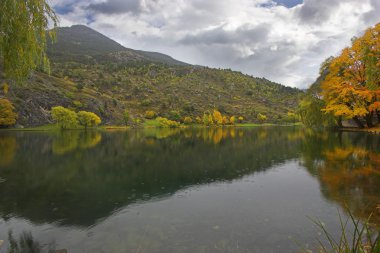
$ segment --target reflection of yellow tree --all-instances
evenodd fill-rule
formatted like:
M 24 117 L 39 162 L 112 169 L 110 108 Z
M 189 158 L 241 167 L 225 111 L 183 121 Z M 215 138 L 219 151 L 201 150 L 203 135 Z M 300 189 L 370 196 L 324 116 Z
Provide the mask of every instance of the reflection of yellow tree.
M 95 147 L 96 145 L 100 143 L 101 139 L 101 135 L 99 132 L 87 131 L 62 131 L 53 139 L 52 148 L 52 152 L 55 154 L 62 155 L 66 153 L 74 150 L 78 148 L 78 147 L 84 149 Z
M 100 143 L 102 137 L 100 133 L 99 132 L 89 131 L 85 131 L 85 132 L 79 135 L 79 139 L 78 143 L 80 148 L 85 149 L 94 147 L 98 144 Z
M 14 136 L 3 136 L 1 137 L 0 138 L 0 166 L 5 166 L 9 164 L 13 161 L 16 151 L 16 140 Z
M 350 146 L 345 148 L 339 147 L 323 152 L 325 158 L 323 163 L 319 166 L 319 176 L 325 192 L 328 198 L 340 203 L 342 206 L 347 205 L 355 215 L 362 218 L 366 218 L 372 213 L 375 222 L 380 225 L 380 213 L 376 211 L 376 207 L 380 202 L 380 193 L 379 189 L 380 181 L 380 155 L 359 147 Z

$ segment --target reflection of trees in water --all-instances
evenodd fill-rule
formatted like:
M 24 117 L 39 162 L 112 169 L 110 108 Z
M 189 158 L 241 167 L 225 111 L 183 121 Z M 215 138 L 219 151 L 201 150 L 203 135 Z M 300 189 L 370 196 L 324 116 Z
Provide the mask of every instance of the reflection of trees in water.
M 52 146 L 52 152 L 55 154 L 61 155 L 74 150 L 78 148 L 85 149 L 94 147 L 101 142 L 101 134 L 96 131 L 60 131 L 54 136 Z
M 4 137 L 0 137 L 0 166 L 4 166 L 9 164 L 13 161 L 16 151 L 16 146 L 17 148 L 16 142 L 16 138 L 13 136 L 2 136 Z
M 56 221 L 62 224 L 91 226 L 98 219 L 106 216 L 114 210 L 136 202 L 159 196 L 167 196 L 189 186 L 236 179 L 248 174 L 266 170 L 274 165 L 297 157 L 299 144 L 294 132 L 299 131 L 291 128 L 278 129 L 274 128 L 252 130 L 220 128 L 218 129 L 201 129 L 195 130 L 183 129 L 174 132 L 134 131 L 111 133 L 101 131 L 101 143 L 90 149 L 80 149 L 78 134 L 66 135 L 75 138 L 77 148 L 71 152 L 65 151 L 64 156 L 45 151 L 57 136 L 36 133 L 23 136 L 17 139 L 19 150 L 17 157 L 4 171 L 4 175 L 11 184 L 0 184 L 0 214 L 5 215 L 18 215 L 38 223 Z M 66 146 L 66 141 L 62 141 L 62 146 Z
M 380 213 L 376 208 L 380 203 L 380 138 L 376 136 L 359 133 L 320 133 L 306 135 L 303 145 L 303 160 L 305 165 L 311 173 L 317 176 L 322 186 L 322 192 L 327 199 L 335 201 L 345 208 L 348 207 L 355 216 L 365 219 L 369 217 L 372 212 L 373 216 L 373 221 L 380 225 Z

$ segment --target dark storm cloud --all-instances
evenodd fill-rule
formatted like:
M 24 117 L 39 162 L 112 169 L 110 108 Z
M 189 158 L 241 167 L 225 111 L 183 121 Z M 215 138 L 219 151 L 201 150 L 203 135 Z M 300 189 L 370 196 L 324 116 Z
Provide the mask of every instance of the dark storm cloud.
M 133 13 L 138 14 L 141 10 L 141 1 L 139 0 L 108 0 L 105 2 L 93 4 L 88 5 L 88 9 L 98 13 L 111 14 Z

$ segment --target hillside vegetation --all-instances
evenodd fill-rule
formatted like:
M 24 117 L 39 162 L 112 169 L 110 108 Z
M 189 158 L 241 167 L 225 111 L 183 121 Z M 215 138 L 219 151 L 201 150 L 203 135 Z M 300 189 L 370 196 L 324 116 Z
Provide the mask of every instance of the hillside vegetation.
M 104 124 L 123 124 L 123 115 L 126 110 L 133 120 L 143 119 L 146 111 L 153 111 L 159 116 L 177 120 L 182 120 L 187 116 L 191 117 L 202 116 L 204 112 L 216 109 L 227 115 L 243 116 L 246 121 L 259 122 L 258 115 L 265 115 L 268 122 L 282 122 L 290 120 L 288 114 L 294 112 L 297 106 L 301 91 L 297 89 L 286 87 L 262 78 L 255 78 L 235 71 L 210 68 L 190 65 L 176 60 L 169 56 L 158 53 L 128 49 L 103 35 L 85 26 L 73 26 L 69 28 L 59 28 L 57 32 L 58 43 L 49 44 L 48 52 L 51 62 L 51 76 L 41 72 L 34 73 L 26 82 L 19 84 L 11 83 L 9 91 L 6 96 L 12 101 L 19 115 L 17 120 L 18 124 L 26 126 L 33 126 L 51 123 L 51 117 L 49 112 L 53 106 L 63 106 L 79 111 L 84 110 L 93 112 L 100 116 Z

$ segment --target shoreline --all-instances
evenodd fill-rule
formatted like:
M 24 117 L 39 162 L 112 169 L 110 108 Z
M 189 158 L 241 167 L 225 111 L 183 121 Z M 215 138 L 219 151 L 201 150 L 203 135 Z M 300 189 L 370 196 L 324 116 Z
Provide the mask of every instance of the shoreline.
M 280 126 L 284 127 L 297 126 L 302 126 L 302 123 L 296 122 L 298 123 L 285 124 L 263 123 L 265 124 L 249 123 L 241 123 L 232 125 L 210 126 L 206 126 L 197 124 L 191 125 L 184 125 L 183 127 L 179 127 L 178 129 L 191 128 L 215 128 L 224 127 L 247 128 L 263 127 Z M 49 131 L 57 131 L 61 130 L 54 125 L 45 125 L 41 126 L 32 127 L 18 128 L 6 128 L 0 129 L 0 131 L 29 131 L 33 132 L 44 131 L 44 132 Z M 120 126 L 114 125 L 116 126 L 102 126 L 95 128 L 88 128 L 87 130 L 104 130 L 108 131 L 117 130 L 124 130 L 122 131 L 133 129 L 166 129 L 156 126 L 146 126 L 138 127 L 124 126 Z M 82 131 L 86 129 L 83 128 L 76 128 L 72 129 L 64 129 L 71 131 Z M 170 129 L 175 129 L 174 127 Z M 171 128 L 166 128 L 169 129 Z M 380 132 L 380 127 L 379 130 Z

